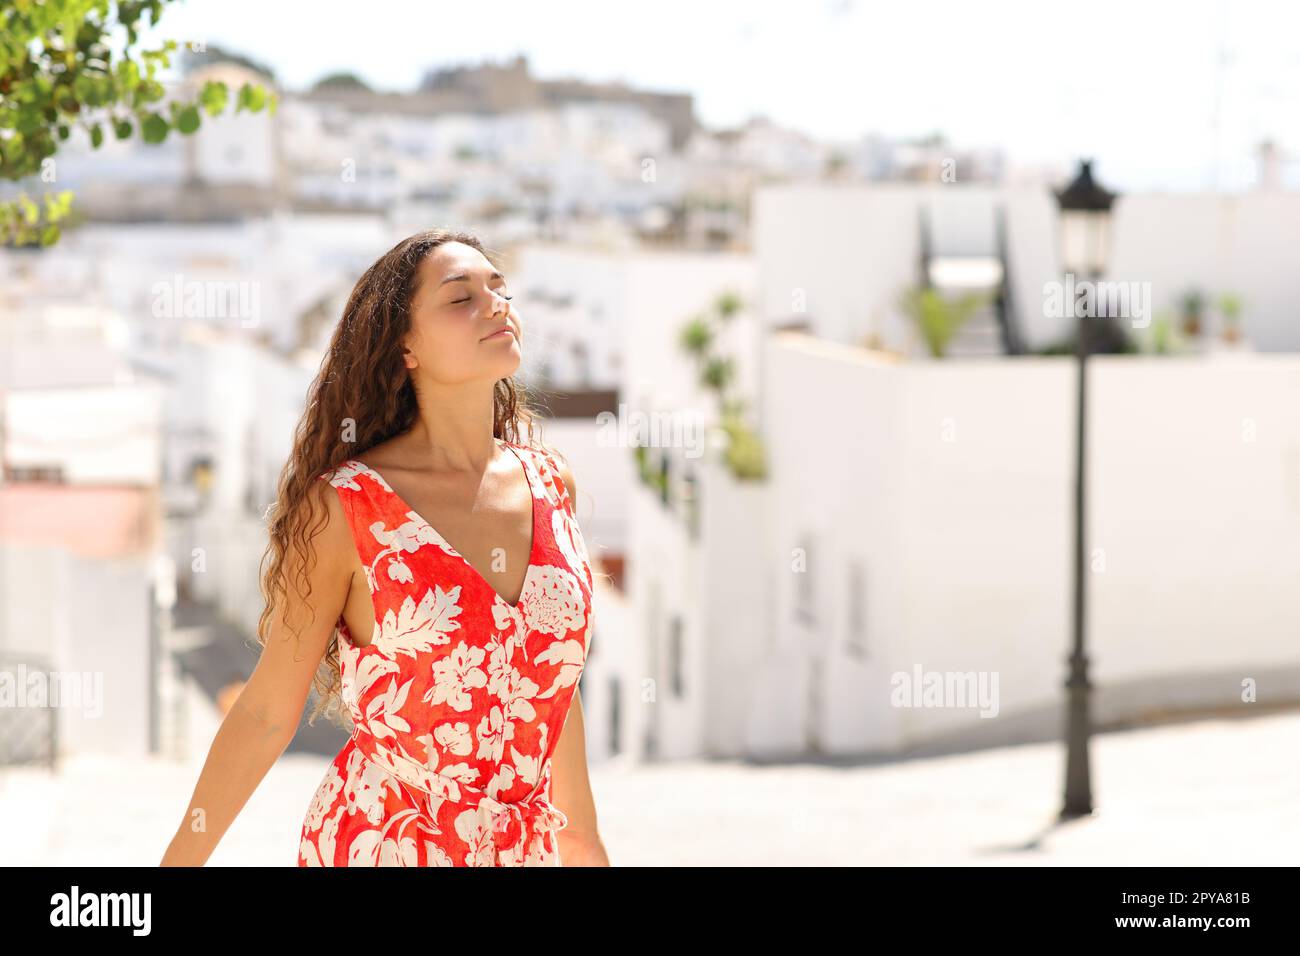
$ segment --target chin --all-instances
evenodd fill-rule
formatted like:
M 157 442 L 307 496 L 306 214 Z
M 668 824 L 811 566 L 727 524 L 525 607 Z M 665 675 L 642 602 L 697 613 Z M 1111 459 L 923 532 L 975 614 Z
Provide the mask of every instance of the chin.
M 522 363 L 521 357 L 516 350 L 512 350 L 512 356 L 503 361 L 493 363 L 493 373 L 494 379 L 506 378 L 511 376 L 517 372 Z

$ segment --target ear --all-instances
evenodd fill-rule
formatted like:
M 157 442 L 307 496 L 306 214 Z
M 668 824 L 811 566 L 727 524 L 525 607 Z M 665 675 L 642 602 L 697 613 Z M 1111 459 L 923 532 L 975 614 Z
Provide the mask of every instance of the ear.
M 408 344 L 404 341 L 401 346 L 403 355 L 404 364 L 407 369 L 412 370 L 418 367 L 418 360 L 410 349 Z

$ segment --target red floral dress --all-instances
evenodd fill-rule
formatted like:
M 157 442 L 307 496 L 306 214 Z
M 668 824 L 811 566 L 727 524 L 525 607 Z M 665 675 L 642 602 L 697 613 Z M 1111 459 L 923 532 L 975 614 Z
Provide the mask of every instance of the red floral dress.
M 511 606 L 439 533 L 393 492 L 380 474 L 354 458 L 320 477 L 337 490 L 367 576 L 375 613 L 373 638 L 364 648 L 354 645 L 342 616 L 337 623 L 343 697 L 355 726 L 351 737 L 332 762 L 313 797 L 301 830 L 299 866 L 560 866 L 555 834 L 568 824 L 565 815 L 550 803 L 551 761 L 586 659 L 592 629 L 592 570 L 567 488 L 549 452 L 499 441 L 520 459 L 533 495 L 533 543 L 519 604 Z

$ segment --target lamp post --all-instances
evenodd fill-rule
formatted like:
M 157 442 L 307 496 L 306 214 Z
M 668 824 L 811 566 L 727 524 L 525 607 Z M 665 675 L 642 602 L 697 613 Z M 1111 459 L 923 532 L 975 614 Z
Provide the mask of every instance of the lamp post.
M 1077 318 L 1076 344 L 1077 386 L 1076 435 L 1074 594 L 1073 644 L 1069 660 L 1069 675 L 1065 684 L 1067 691 L 1067 759 L 1064 802 L 1059 818 L 1068 819 L 1093 813 L 1089 757 L 1091 685 L 1088 680 L 1088 662 L 1085 650 L 1086 600 L 1086 490 L 1087 358 L 1091 347 L 1087 312 L 1080 313 L 1075 300 L 1067 299 L 1073 316 Z M 1081 274 L 1093 282 L 1103 274 L 1110 250 L 1111 208 L 1115 195 L 1094 182 L 1090 160 L 1082 160 L 1074 180 L 1056 194 L 1060 215 L 1062 265 L 1068 281 Z M 1106 297 L 1093 296 L 1094 303 Z

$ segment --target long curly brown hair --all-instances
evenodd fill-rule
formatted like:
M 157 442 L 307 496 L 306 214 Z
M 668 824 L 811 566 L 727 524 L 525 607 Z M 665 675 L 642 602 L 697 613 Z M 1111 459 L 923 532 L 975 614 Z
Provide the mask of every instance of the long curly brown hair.
M 266 647 L 272 616 L 292 585 L 304 601 L 311 596 L 310 565 L 294 560 L 294 581 L 287 580 L 286 559 L 290 552 L 312 556 L 307 544 L 324 527 L 326 515 L 311 493 L 320 475 L 405 431 L 417 420 L 418 406 L 413 384 L 403 359 L 401 340 L 410 327 L 410 303 L 419 266 L 430 252 L 446 242 L 460 242 L 475 248 L 500 268 L 478 237 L 466 232 L 438 229 L 415 234 L 398 243 L 372 264 L 353 288 L 317 374 L 308 391 L 306 407 L 295 431 L 292 450 L 279 477 L 276 500 L 268 512 L 268 544 L 260 566 L 264 607 L 256 629 L 259 645 Z M 535 417 L 523 386 L 510 377 L 494 383 L 494 437 L 520 445 L 545 448 L 534 435 Z M 350 724 L 340 694 L 341 678 L 336 628 L 313 682 L 319 698 L 308 719 L 310 725 L 322 711 L 345 729 Z M 300 639 L 301 628 L 294 628 L 295 639 Z

